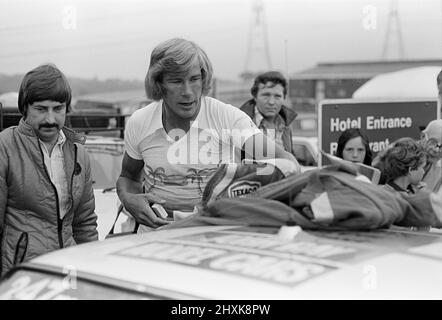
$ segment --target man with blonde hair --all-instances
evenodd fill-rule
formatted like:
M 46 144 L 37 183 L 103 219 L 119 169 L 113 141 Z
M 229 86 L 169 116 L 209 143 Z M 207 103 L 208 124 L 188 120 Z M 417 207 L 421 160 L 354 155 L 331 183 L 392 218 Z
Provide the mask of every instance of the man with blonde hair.
M 174 210 L 191 211 L 201 200 L 203 190 L 220 163 L 239 162 L 241 158 L 241 151 L 245 151 L 247 157 L 258 160 L 268 158 L 284 158 L 292 160 L 297 171 L 299 166 L 295 158 L 265 136 L 245 113 L 233 106 L 224 103 L 208 96 L 211 87 L 212 75 L 212 66 L 205 52 L 195 43 L 184 39 L 174 38 L 161 43 L 152 51 L 149 68 L 145 80 L 145 89 L 148 97 L 154 100 L 151 104 L 133 113 L 127 123 L 125 131 L 125 150 L 121 174 L 117 182 L 117 192 L 125 208 L 135 219 L 138 223 L 155 228 L 168 223 L 167 217 L 155 214 L 152 205 L 161 204 L 171 219 Z

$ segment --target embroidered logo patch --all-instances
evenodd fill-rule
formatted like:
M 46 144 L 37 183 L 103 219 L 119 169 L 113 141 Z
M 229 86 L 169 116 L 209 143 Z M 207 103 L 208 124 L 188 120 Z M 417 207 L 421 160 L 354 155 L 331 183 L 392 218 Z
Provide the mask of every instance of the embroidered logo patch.
M 227 192 L 228 190 L 228 195 L 230 198 L 234 198 L 241 197 L 254 192 L 259 188 L 261 187 L 261 183 L 260 182 L 252 181 L 238 181 L 229 186 Z

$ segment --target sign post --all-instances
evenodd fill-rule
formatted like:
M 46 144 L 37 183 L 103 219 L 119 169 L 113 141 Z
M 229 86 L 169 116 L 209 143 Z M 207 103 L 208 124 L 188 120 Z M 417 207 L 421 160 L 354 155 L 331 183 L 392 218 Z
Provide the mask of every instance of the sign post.
M 435 99 L 407 100 L 400 99 L 392 100 L 375 100 L 338 99 L 334 100 L 325 100 L 320 102 L 318 112 L 319 148 L 325 152 L 334 155 L 336 151 L 338 138 L 346 129 L 355 128 L 359 128 L 369 138 L 370 146 L 374 156 L 380 151 L 384 149 L 392 142 L 403 137 L 410 137 L 419 140 L 421 132 L 431 120 L 440 119 L 440 110 Z M 319 167 L 324 163 L 324 157 L 319 157 Z

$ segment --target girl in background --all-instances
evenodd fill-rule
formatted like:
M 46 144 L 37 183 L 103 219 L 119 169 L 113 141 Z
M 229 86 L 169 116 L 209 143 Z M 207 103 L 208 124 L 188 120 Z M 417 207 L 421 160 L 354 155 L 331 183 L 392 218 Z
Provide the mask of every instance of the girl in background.
M 369 146 L 369 140 L 359 129 L 353 128 L 344 131 L 340 136 L 338 140 L 338 144 L 336 154 L 336 156 L 345 160 L 357 163 L 362 163 L 371 166 L 372 162 L 372 153 Z

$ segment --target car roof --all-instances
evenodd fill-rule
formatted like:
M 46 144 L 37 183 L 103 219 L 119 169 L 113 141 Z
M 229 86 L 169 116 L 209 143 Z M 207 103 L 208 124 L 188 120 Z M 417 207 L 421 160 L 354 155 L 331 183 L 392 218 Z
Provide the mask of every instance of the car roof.
M 17 110 L 18 112 L 18 99 L 19 93 L 17 92 L 9 92 L 1 94 L 0 95 L 0 103 L 1 103 L 3 108 L 9 108 L 13 110 Z
M 442 268 L 442 235 L 425 232 L 415 232 L 401 228 L 387 230 L 342 232 L 318 231 L 302 231 L 293 239 L 281 238 L 276 228 L 261 228 L 230 226 L 206 226 L 157 231 L 141 234 L 114 238 L 68 248 L 38 257 L 25 265 L 29 268 L 60 273 L 63 267 L 68 265 L 75 267 L 79 278 L 134 290 L 148 292 L 153 289 L 157 294 L 165 296 L 198 297 L 206 299 L 408 299 L 442 298 L 442 278 L 439 273 Z

